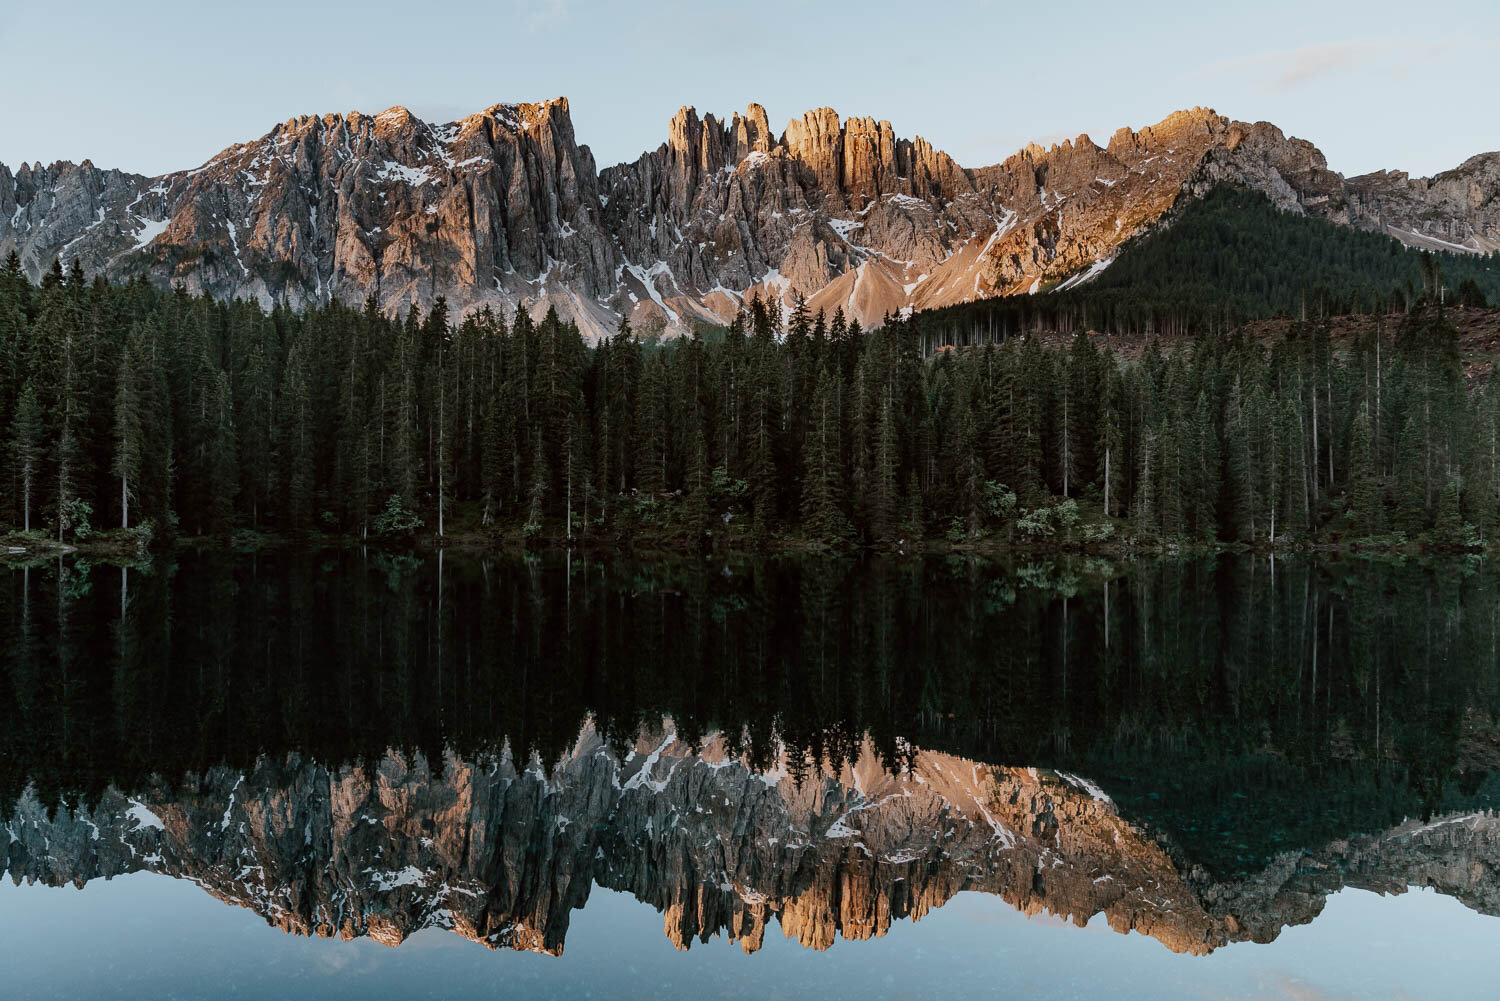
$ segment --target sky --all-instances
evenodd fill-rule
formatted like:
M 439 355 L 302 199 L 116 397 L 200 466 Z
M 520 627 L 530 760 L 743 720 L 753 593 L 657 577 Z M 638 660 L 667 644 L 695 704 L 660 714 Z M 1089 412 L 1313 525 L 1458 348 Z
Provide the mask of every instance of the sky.
M 899 136 L 921 135 L 968 167 L 998 162 L 1031 140 L 1046 145 L 1087 132 L 1102 146 L 1117 127 L 1154 124 L 1176 109 L 1202 104 L 1244 121 L 1268 120 L 1322 148 L 1332 169 L 1351 175 L 1388 167 L 1421 176 L 1455 166 L 1474 153 L 1500 149 L 1500 109 L 1494 99 L 1495 67 L 1500 64 L 1500 4 L 1492 0 L 1360 0 L 1261 0 L 1251 3 L 956 0 L 838 3 L 809 0 L 633 0 L 486 0 L 482 2 L 368 0 L 358 5 L 270 0 L 254 3 L 70 0 L 64 20 L 52 4 L 15 4 L 0 20 L 0 66 L 8 94 L 0 106 L 0 163 L 92 159 L 96 165 L 153 174 L 197 166 L 230 144 L 251 140 L 296 114 L 381 110 L 400 103 L 428 121 L 450 121 L 498 102 L 568 96 L 577 138 L 591 147 L 601 167 L 633 158 L 665 141 L 667 122 L 683 104 L 726 118 L 752 101 L 765 105 L 774 128 L 816 106 L 889 120 Z

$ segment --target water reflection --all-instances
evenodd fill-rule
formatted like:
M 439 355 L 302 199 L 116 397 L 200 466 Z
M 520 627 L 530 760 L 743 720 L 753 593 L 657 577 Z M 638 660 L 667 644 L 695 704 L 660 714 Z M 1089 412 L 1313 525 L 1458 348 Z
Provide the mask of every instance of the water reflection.
M 597 886 L 626 891 L 665 913 L 666 934 L 679 946 L 720 933 L 754 951 L 772 924 L 809 947 L 884 934 L 893 920 L 920 916 L 966 889 L 996 894 L 1018 908 L 1144 932 L 1176 951 L 1205 952 L 1313 919 L 1336 888 L 1431 886 L 1486 914 L 1500 912 L 1500 822 L 1495 819 L 1497 581 L 1488 571 L 1365 563 L 1268 565 L 1262 558 L 1151 565 L 1121 576 L 1104 564 L 998 567 L 955 561 L 605 566 L 577 561 L 423 561 L 338 553 L 316 559 L 192 558 L 147 573 L 73 565 L 4 574 L 6 626 L 3 785 L 11 877 L 57 884 L 144 870 L 184 877 L 290 931 L 397 942 L 421 927 L 442 926 L 494 946 L 561 953 L 571 915 Z

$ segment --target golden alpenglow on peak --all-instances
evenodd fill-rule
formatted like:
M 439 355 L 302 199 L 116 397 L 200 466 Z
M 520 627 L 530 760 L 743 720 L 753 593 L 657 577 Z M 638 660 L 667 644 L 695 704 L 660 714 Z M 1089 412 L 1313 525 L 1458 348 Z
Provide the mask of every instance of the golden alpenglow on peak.
M 797 295 L 872 329 L 892 316 L 1092 279 L 1139 236 L 1172 219 L 1183 204 L 1227 185 L 1262 192 L 1284 211 L 1390 235 L 1419 248 L 1487 253 L 1500 246 L 1493 159 L 1476 158 L 1440 186 L 1413 187 L 1385 173 L 1344 181 L 1315 148 L 1268 125 L 1231 122 L 1205 106 L 1178 111 L 1138 131 L 1120 128 L 1101 151 L 1086 135 L 1045 148 L 1033 142 L 999 165 L 965 168 L 924 140 L 900 138 L 886 119 L 841 116 L 826 105 L 790 119 L 778 138 L 758 103 L 725 120 L 684 105 L 669 123 L 666 148 L 600 171 L 575 138 L 566 97 L 531 103 L 500 103 L 451 125 L 428 125 L 399 104 L 377 114 L 291 119 L 260 141 L 229 148 L 198 169 L 148 179 L 92 167 L 11 180 L 0 197 L 0 253 L 14 252 L 33 281 L 63 248 L 87 270 L 271 304 L 361 303 L 372 295 L 385 311 L 431 307 L 439 296 L 462 315 L 485 306 L 508 316 L 521 307 L 539 318 L 551 307 L 595 341 L 627 319 L 637 333 L 675 335 L 730 322 L 753 294 L 769 295 L 788 311 Z M 277 136 L 307 136 L 294 171 Z M 148 201 L 154 218 L 193 220 L 160 232 L 141 222 Z M 370 121 L 369 140 L 352 145 L 340 137 L 345 127 L 362 135 Z

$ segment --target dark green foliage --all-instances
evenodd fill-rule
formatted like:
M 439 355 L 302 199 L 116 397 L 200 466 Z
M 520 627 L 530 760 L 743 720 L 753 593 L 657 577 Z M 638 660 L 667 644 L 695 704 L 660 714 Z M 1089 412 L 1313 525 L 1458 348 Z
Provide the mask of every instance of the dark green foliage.
M 1277 210 L 1264 195 L 1221 185 L 1203 199 L 1188 202 L 1168 227 L 1132 243 L 1086 290 L 1102 297 L 1147 294 L 1160 301 L 1192 301 L 1215 305 L 1232 315 L 1255 316 L 1368 312 L 1378 298 L 1418 277 L 1423 257 L 1434 262 L 1450 282 L 1465 281 L 1477 293 L 1481 287 L 1500 294 L 1500 262 L 1493 257 L 1448 253 L 1428 255 L 1409 249 L 1394 238 Z
M 1457 289 L 1457 305 L 1467 308 L 1486 308 L 1488 304 L 1487 296 L 1478 283 L 1473 277 L 1465 277 L 1460 282 Z
M 1170 224 L 1129 241 L 1106 270 L 1085 284 L 1053 293 L 982 300 L 920 314 L 923 346 L 984 344 L 1025 330 L 1091 328 L 1110 333 L 1179 335 L 1226 330 L 1253 319 L 1281 316 L 1305 319 L 1339 314 L 1403 312 L 1422 298 L 1445 299 L 1447 305 L 1481 306 L 1500 299 L 1500 255 L 1430 254 L 1408 248 L 1392 237 L 1280 211 L 1260 193 L 1220 185 L 1203 199 L 1187 200 L 1172 216 Z
M 451 324 L 445 303 L 398 318 L 335 303 L 298 314 L 129 285 L 111 287 L 56 268 L 37 289 L 0 269 L 0 422 L 6 441 L 0 521 L 68 537 L 90 508 L 92 524 L 225 537 L 239 529 L 395 537 L 426 529 L 625 541 L 640 533 L 700 544 L 722 535 L 891 545 L 921 537 L 1077 541 L 1076 526 L 1170 541 L 1284 543 L 1398 532 L 1457 547 L 1484 541 L 1500 521 L 1500 394 L 1466 385 L 1442 293 L 1444 264 L 1425 256 L 1412 308 L 1335 355 L 1324 323 L 1298 322 L 1274 345 L 1212 331 L 1122 364 L 1104 338 L 1078 334 L 1057 348 L 1029 335 L 922 358 L 931 333 L 928 317 L 894 318 L 867 334 L 843 317 L 789 313 L 755 297 L 723 334 L 643 345 L 627 327 L 591 350 L 571 322 L 518 312 L 509 324 L 485 308 Z
M 42 413 L 33 382 L 27 381 L 14 408 L 14 416 L 9 443 L 14 464 L 14 477 L 18 499 L 22 509 L 22 527 L 29 532 L 32 522 L 32 513 L 37 493 L 41 467 L 43 435 Z

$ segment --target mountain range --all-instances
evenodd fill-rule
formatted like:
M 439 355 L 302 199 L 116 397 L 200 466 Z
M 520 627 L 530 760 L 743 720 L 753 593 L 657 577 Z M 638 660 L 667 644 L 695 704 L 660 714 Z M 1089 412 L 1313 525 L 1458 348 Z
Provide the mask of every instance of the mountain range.
M 989 765 L 953 755 L 911 748 L 908 768 L 884 764 L 868 743 L 853 762 L 807 766 L 782 755 L 769 771 L 750 767 L 713 734 L 700 745 L 667 730 L 644 734 L 624 753 L 616 753 L 587 725 L 570 753 L 549 770 L 538 758 L 432 762 L 392 752 L 370 766 L 331 768 L 297 757 L 263 758 L 250 773 L 217 767 L 182 784 L 127 794 L 111 788 L 92 806 L 51 811 L 29 790 L 6 823 L 0 868 L 16 880 L 59 886 L 144 871 L 193 881 L 226 903 L 244 906 L 290 934 L 370 938 L 392 946 L 425 927 L 445 928 L 489 946 L 561 954 L 573 910 L 586 906 L 593 885 L 629 893 L 663 913 L 665 933 L 680 949 L 722 935 L 755 952 L 772 923 L 810 949 L 883 935 L 901 918 L 919 919 L 963 890 L 994 894 L 1028 914 L 1048 913 L 1081 925 L 1100 914 L 1115 931 L 1149 935 L 1173 951 L 1204 954 L 1236 941 L 1272 941 L 1284 927 L 1316 919 L 1329 895 L 1348 885 L 1395 893 L 1426 885 L 1484 914 L 1500 912 L 1500 820 L 1491 813 L 1447 814 L 1304 849 L 1286 848 L 1263 870 L 1221 875 L 1186 860 L 1171 842 L 1133 823 L 1095 782 L 1066 772 Z
M 1318 148 L 1267 123 L 1238 123 L 1203 107 L 1179 112 L 1137 132 L 1121 127 L 1102 148 L 1084 135 L 1046 149 L 1032 144 L 997 165 L 967 169 L 925 140 L 897 138 L 889 122 L 817 109 L 790 120 L 778 136 L 759 104 L 723 120 L 685 107 L 672 118 L 665 143 L 634 161 L 599 170 L 590 149 L 576 140 L 565 97 L 534 104 L 497 104 L 452 124 L 430 125 L 404 109 L 290 118 L 259 139 L 230 147 L 197 168 L 152 177 L 68 162 L 0 167 L 0 257 L 15 251 L 34 280 L 57 259 L 116 280 L 134 279 L 298 308 L 336 298 L 356 304 L 372 296 L 383 309 L 429 308 L 440 295 L 457 311 L 555 308 L 592 339 L 609 332 L 626 316 L 638 332 L 672 334 L 727 321 L 748 296 L 806 297 L 812 309 L 843 310 L 868 327 L 895 313 L 1080 284 L 1105 269 L 1128 240 L 1171 220 L 1174 207 L 1229 183 L 1262 192 L 1280 209 L 1394 237 L 1415 248 L 1483 253 L 1500 250 L 1500 153 L 1483 153 L 1429 179 L 1389 170 L 1348 178 L 1331 171 Z

